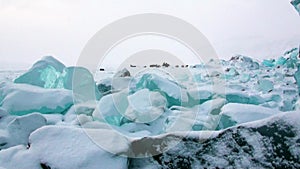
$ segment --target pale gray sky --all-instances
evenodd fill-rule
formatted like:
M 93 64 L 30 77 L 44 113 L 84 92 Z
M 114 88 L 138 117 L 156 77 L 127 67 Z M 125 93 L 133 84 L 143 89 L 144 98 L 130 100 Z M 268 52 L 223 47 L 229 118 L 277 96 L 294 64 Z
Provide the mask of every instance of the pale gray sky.
M 300 17 L 288 0 L 188 0 L 186 1 L 178 0 L 68 0 L 0 0 L 0 67 L 19 67 L 25 63 L 30 64 L 34 62 L 43 56 L 48 55 L 53 55 L 67 65 L 75 65 L 82 49 L 89 39 L 99 30 L 106 25 L 123 17 L 135 14 L 148 13 L 157 13 L 168 14 L 182 19 L 194 25 L 207 37 L 214 47 L 221 58 L 228 58 L 235 54 L 240 54 L 249 55 L 258 59 L 262 59 L 266 57 L 274 57 L 281 54 L 287 49 L 298 46 L 300 41 Z

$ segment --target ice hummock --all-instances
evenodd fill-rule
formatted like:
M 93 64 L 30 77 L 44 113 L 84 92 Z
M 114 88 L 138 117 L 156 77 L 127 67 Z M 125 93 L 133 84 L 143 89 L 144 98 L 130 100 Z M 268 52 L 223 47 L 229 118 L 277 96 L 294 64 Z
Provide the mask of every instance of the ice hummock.
M 246 56 L 238 55 L 229 60 L 213 61 L 215 65 L 221 66 L 224 72 L 216 71 L 214 66 L 202 64 L 198 66 L 179 68 L 173 67 L 152 69 L 141 71 L 134 68 L 121 70 L 117 75 L 108 78 L 106 76 L 95 81 L 93 76 L 87 69 L 80 67 L 66 67 L 54 58 L 47 57 L 38 62 L 28 71 L 15 80 L 15 83 L 5 81 L 0 83 L 0 167 L 9 168 L 79 168 L 83 166 L 90 168 L 143 168 L 147 167 L 170 168 L 196 168 L 200 166 L 204 168 L 216 167 L 251 168 L 282 168 L 289 167 L 300 168 L 299 157 L 300 147 L 298 143 L 300 138 L 299 121 L 300 100 L 299 95 L 300 82 L 299 67 L 299 49 L 295 48 L 276 58 L 263 61 L 258 61 Z M 213 87 L 217 79 L 222 79 L 224 83 L 224 90 Z M 142 159 L 127 158 L 119 155 L 129 154 Z M 105 145 L 99 147 L 93 137 Z M 176 140 L 181 140 L 174 146 Z M 171 149 L 165 150 L 166 146 Z
M 127 169 L 127 158 L 114 155 L 102 149 L 93 142 L 85 133 L 85 131 L 79 128 L 67 126 L 45 126 L 34 131 L 30 136 L 28 145 L 22 145 L 22 144 L 0 151 L 0 166 L 3 167 L 13 169 L 22 168 L 39 169 L 43 166 L 48 166 L 45 168 L 76 168 L 103 169 L 112 168 Z
M 156 119 L 162 114 L 163 114 L 166 108 L 167 103 L 165 98 L 158 92 L 152 92 L 147 89 L 142 89 L 133 94 L 128 96 L 128 101 L 129 105 L 125 113 L 125 117 L 132 121 L 140 123 L 147 123 L 151 122 Z
M 0 143 L 0 150 L 4 149 L 18 145 L 27 145 L 29 141 L 28 139 L 30 134 L 35 130 L 45 125 L 46 125 L 46 118 L 45 118 L 40 114 L 36 113 L 32 113 L 24 116 L 17 117 L 13 119 L 7 124 L 6 123 L 5 133 L 1 134 L 0 135 L 2 137 L 2 141 Z
M 137 78 L 136 83 L 132 84 L 130 89 L 134 92 L 144 88 L 148 89 L 151 91 L 159 90 L 157 91 L 161 92 L 165 96 L 168 101 L 168 107 L 170 107 L 173 105 L 180 105 L 187 101 L 187 94 L 184 88 L 183 88 L 177 83 L 176 82 L 158 75 L 159 74 L 153 73 L 145 73 L 139 78 Z
M 65 65 L 60 62 L 53 57 L 51 56 L 45 56 L 40 60 L 33 64 L 33 66 L 25 73 L 20 76 L 13 81 L 16 83 L 22 83 L 29 84 L 42 87 L 45 88 L 61 88 L 63 87 L 57 80 L 62 73 L 65 67 Z
M 280 111 L 269 108 L 261 106 L 248 104 L 230 103 L 222 107 L 222 111 L 220 112 L 221 118 L 221 120 L 219 124 L 222 124 L 223 122 L 223 120 L 225 120 L 224 123 L 230 123 L 230 121 L 232 121 L 231 123 L 235 125 L 258 120 L 266 118 L 276 114 Z M 224 128 L 231 127 L 229 126 L 225 126 L 227 127 L 222 127 Z M 227 118 L 222 118 L 225 116 Z
M 77 95 L 75 101 L 89 100 L 93 100 L 95 98 L 99 99 L 101 96 L 100 92 L 96 88 L 96 84 L 94 80 L 93 76 L 90 71 L 85 68 L 81 67 L 65 67 L 65 65 L 51 56 L 47 56 L 33 64 L 33 66 L 26 72 L 14 80 L 14 83 L 28 84 L 41 87 L 46 89 L 50 88 L 51 89 L 64 89 L 73 90 L 73 94 Z
M 37 112 L 48 114 L 54 113 L 64 114 L 73 103 L 73 99 L 72 92 L 68 90 L 64 89 L 46 89 L 36 86 L 25 84 L 17 84 L 9 82 L 2 82 L 0 85 L 0 103 L 2 108 L 6 110 L 9 114 L 14 115 L 22 115 Z

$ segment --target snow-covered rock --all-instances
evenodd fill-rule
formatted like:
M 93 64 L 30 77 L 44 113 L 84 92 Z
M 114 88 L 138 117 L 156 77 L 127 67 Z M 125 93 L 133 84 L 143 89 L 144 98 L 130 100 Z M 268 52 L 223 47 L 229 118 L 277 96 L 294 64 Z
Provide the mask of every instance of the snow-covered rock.
M 259 69 L 259 64 L 251 59 L 250 57 L 239 55 L 232 57 L 229 62 L 230 64 L 230 65 L 234 66 L 238 68 L 253 70 Z
M 125 68 L 123 68 L 123 69 L 117 72 L 114 76 L 115 77 L 130 77 L 131 75 L 129 71 L 130 70 L 128 70 Z
M 97 88 L 100 93 L 104 96 L 104 95 L 111 94 L 114 89 L 112 86 L 112 79 L 108 78 L 107 79 L 103 79 L 97 83 Z
M 159 155 L 154 158 L 153 157 L 138 159 L 130 159 L 130 167 L 135 168 L 136 165 L 139 164 L 137 168 L 149 167 L 170 168 L 300 168 L 299 157 L 300 147 L 299 143 L 300 135 L 300 112 L 287 112 L 270 117 L 263 120 L 252 122 L 227 129 L 220 132 L 214 131 L 209 133 L 209 138 L 205 132 L 206 131 L 193 132 L 192 137 L 186 134 L 183 140 L 175 146 Z M 139 162 L 139 160 L 148 161 L 144 165 Z M 173 133 L 174 136 L 180 137 L 180 135 Z M 161 139 L 166 141 L 171 139 L 163 138 Z

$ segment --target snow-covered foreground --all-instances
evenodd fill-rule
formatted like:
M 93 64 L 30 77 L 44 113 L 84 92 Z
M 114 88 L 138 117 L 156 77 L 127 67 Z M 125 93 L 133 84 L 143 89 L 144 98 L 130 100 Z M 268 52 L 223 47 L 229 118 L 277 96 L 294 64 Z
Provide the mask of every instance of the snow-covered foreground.
M 42 169 L 117 168 L 260 168 L 300 168 L 300 101 L 299 97 L 300 79 L 300 70 L 299 49 L 294 49 L 287 52 L 282 56 L 272 60 L 257 61 L 245 56 L 235 56 L 230 61 L 218 60 L 213 60 L 208 63 L 189 66 L 178 67 L 143 68 L 137 67 L 124 69 L 114 74 L 107 72 L 97 72 L 94 77 L 87 69 L 79 67 L 67 67 L 52 57 L 45 57 L 33 65 L 31 69 L 11 81 L 11 76 L 1 78 L 0 93 L 0 168 L 15 169 Z

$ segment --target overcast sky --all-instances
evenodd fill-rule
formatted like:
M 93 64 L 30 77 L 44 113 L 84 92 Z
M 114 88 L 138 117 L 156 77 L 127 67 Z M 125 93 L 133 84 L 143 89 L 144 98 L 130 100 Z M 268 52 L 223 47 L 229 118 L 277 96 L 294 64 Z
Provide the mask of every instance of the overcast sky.
M 259 59 L 276 57 L 291 47 L 298 47 L 300 40 L 300 17 L 288 0 L 189 0 L 185 1 L 181 0 L 72 0 L 0 0 L 0 68 L 7 67 L 15 67 L 19 68 L 23 65 L 29 65 L 45 55 L 53 55 L 67 65 L 75 65 L 81 51 L 89 39 L 104 26 L 123 17 L 135 14 L 148 13 L 159 13 L 171 15 L 182 19 L 196 26 L 208 39 L 216 50 L 219 57 L 224 58 L 228 58 L 235 54 L 242 54 L 251 56 Z

